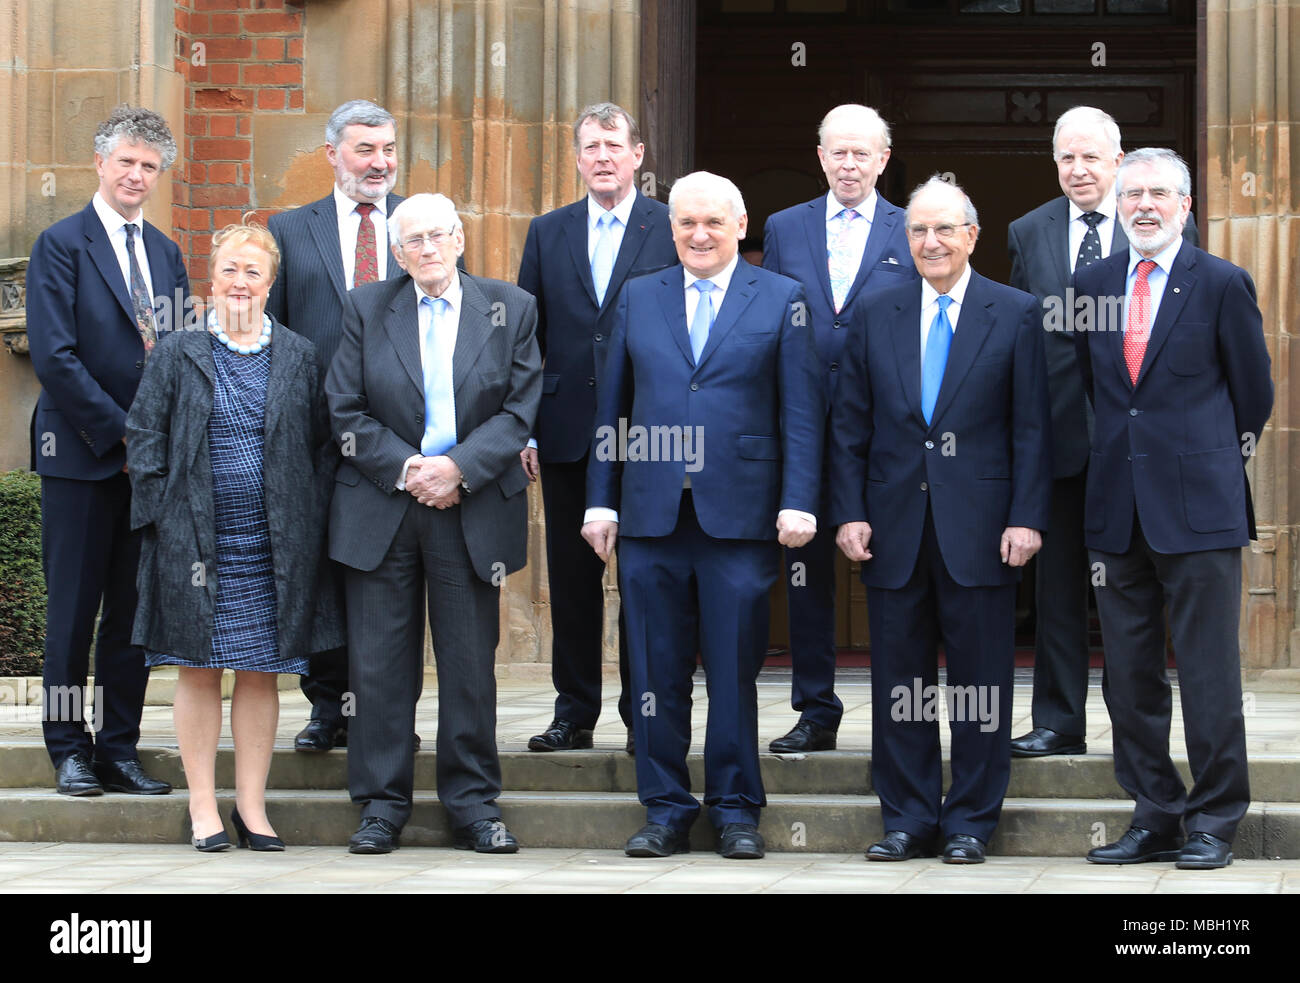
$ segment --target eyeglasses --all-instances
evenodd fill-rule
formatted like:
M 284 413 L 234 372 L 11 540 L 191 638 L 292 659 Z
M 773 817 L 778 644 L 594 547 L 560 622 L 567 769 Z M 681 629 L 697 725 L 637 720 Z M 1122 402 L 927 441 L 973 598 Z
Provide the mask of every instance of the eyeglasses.
M 929 231 L 933 230 L 936 236 L 941 239 L 951 239 L 959 228 L 968 226 L 972 223 L 946 224 L 931 226 L 916 224 L 906 226 L 906 231 L 909 238 L 915 241 L 920 241 L 925 239 Z
M 1149 194 L 1152 200 L 1157 203 L 1163 203 L 1174 197 L 1176 192 L 1170 188 L 1128 188 L 1118 193 L 1118 197 L 1132 203 L 1140 202 L 1143 196 Z
M 444 244 L 454 234 L 448 230 L 435 230 L 427 233 L 408 236 L 401 240 L 403 248 L 409 251 L 422 250 L 426 242 L 437 248 Z

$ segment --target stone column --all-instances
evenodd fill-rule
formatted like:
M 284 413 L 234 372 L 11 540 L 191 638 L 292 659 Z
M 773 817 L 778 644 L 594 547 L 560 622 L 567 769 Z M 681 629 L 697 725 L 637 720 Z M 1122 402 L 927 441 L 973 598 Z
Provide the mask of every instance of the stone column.
M 1254 278 L 1273 367 L 1275 394 L 1273 415 L 1248 466 L 1260 539 L 1246 551 L 1242 627 L 1243 668 L 1264 680 L 1300 682 L 1300 621 L 1297 607 L 1300 506 L 1300 385 L 1291 377 L 1300 366 L 1300 346 L 1296 339 L 1298 270 L 1297 179 L 1291 170 L 1300 131 L 1295 125 L 1300 96 L 1300 0 L 1207 0 L 1206 46 L 1208 250 L 1247 269 Z

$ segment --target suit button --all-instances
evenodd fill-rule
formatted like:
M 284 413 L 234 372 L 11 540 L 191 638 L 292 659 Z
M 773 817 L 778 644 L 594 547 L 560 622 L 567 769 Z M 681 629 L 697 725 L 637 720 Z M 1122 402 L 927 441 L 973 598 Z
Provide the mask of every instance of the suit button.
M 830 365 L 830 371 L 837 371 L 839 366 L 838 367 L 838 362 L 832 362 Z
M 928 491 L 928 483 L 924 481 L 920 485 L 920 490 L 924 491 Z
M 594 377 L 589 377 L 587 380 L 587 384 L 589 387 L 593 387 L 596 385 L 596 381 Z
M 135 362 L 135 367 L 138 369 L 143 369 L 144 365 L 144 361 L 143 360 Z
M 692 383 L 690 386 L 691 391 L 697 391 L 699 387 L 697 383 Z
M 1132 417 L 1136 417 L 1139 411 L 1135 408 L 1131 408 L 1128 414 Z
M 841 327 L 841 323 L 839 320 L 835 320 L 832 325 L 834 329 L 838 329 Z
M 598 333 L 594 337 L 594 342 L 603 342 L 603 335 Z
M 934 442 L 931 440 L 926 440 L 924 445 L 927 450 L 934 448 Z

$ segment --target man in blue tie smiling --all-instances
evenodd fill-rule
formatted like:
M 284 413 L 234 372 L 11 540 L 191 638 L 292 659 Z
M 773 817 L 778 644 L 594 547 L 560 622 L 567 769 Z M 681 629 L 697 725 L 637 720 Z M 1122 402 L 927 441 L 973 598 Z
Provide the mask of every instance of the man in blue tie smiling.
M 885 291 L 855 305 L 831 415 L 830 524 L 838 527 L 837 544 L 850 559 L 861 562 L 867 592 L 873 679 L 872 782 L 881 800 L 885 837 L 866 852 L 870 860 L 905 861 L 942 845 L 945 863 L 980 863 L 996 825 L 1009 779 L 1015 592 L 1022 568 L 1040 547 L 1049 509 L 1051 466 L 1041 318 L 1034 297 L 976 274 L 968 263 L 979 233 L 976 209 L 961 189 L 934 176 L 911 194 L 905 228 L 921 281 Z M 938 725 L 946 709 L 952 736 L 952 782 L 944 800 Z M 937 646 L 942 638 L 946 656 L 946 688 L 938 687 Z

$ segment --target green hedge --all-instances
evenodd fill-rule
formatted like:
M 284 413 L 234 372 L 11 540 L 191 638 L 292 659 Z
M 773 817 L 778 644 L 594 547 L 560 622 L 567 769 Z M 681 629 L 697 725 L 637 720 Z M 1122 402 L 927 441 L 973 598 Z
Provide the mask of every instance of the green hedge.
M 40 675 L 42 671 L 46 609 L 46 593 L 41 554 L 40 483 L 38 475 L 25 471 L 13 471 L 0 474 L 0 676 Z

